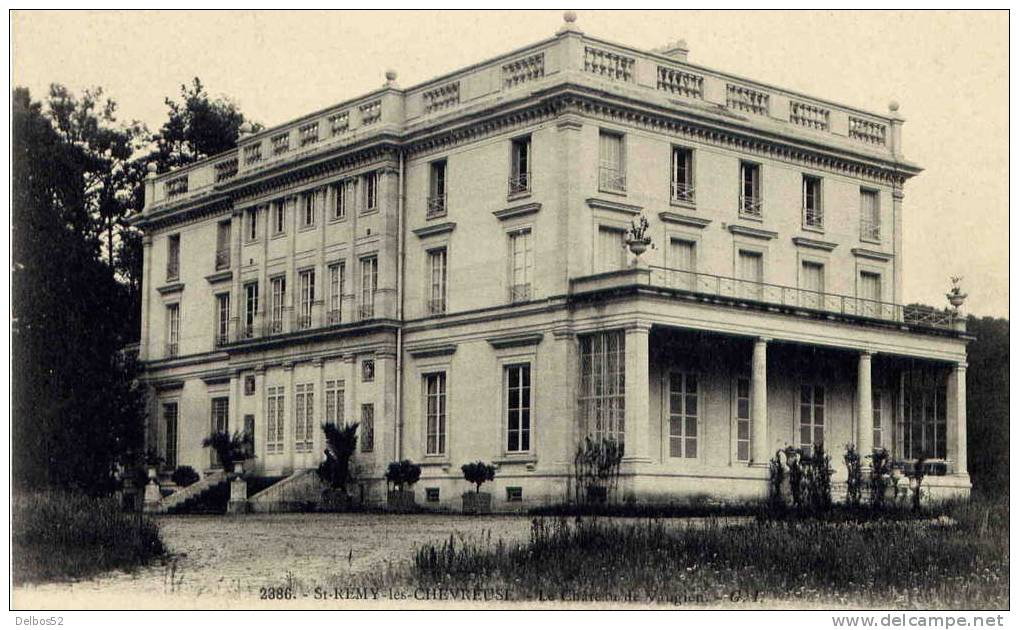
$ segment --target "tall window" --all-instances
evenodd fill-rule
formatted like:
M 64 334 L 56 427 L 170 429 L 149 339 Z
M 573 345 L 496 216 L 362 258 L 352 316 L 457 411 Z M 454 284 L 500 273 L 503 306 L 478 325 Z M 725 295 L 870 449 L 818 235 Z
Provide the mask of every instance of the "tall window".
M 693 151 L 687 148 L 679 147 L 672 147 L 672 164 L 671 197 L 673 201 L 692 204 L 695 200 L 695 193 L 693 177 Z
M 340 262 L 329 265 L 329 289 L 328 320 L 331 325 L 342 322 L 342 297 L 344 290 L 344 275 L 345 267 L 344 263 Z
M 526 452 L 530 450 L 531 425 L 532 416 L 531 375 L 530 364 L 524 364 L 506 366 L 505 373 L 507 444 L 507 452 Z
M 165 402 L 163 406 L 164 436 L 164 464 L 166 468 L 173 469 L 177 468 L 178 452 L 178 402 Z
M 429 295 L 428 310 L 430 314 L 442 314 L 446 312 L 447 302 L 447 248 L 439 248 L 428 251 L 428 261 L 430 289 Z
M 881 228 L 879 202 L 878 192 L 873 190 L 861 189 L 860 194 L 860 238 L 867 241 L 880 242 L 881 238 Z
M 807 453 L 812 452 L 813 445 L 824 442 L 825 410 L 825 388 L 820 385 L 802 385 L 800 396 L 800 416 L 799 420 L 800 436 L 800 447 Z
M 284 316 L 286 309 L 285 305 L 286 297 L 286 277 L 281 275 L 271 279 L 270 333 L 279 333 L 283 331 L 284 325 Z
M 801 288 L 804 290 L 800 292 L 801 302 L 801 306 L 816 309 L 823 308 L 824 304 L 823 294 L 825 289 L 824 264 L 808 261 L 803 261 L 801 272 Z
M 364 184 L 364 206 L 363 211 L 368 212 L 378 209 L 378 181 L 379 177 L 377 172 L 372 172 L 363 176 Z
M 360 429 L 361 435 L 360 439 L 361 453 L 371 453 L 374 449 L 374 404 L 370 403 L 361 404 L 361 416 Z
M 446 214 L 447 204 L 447 187 L 446 183 L 447 165 L 447 161 L 443 159 L 431 163 L 430 168 L 429 196 L 427 204 L 427 217 L 440 216 Z
M 688 240 L 674 238 L 669 241 L 668 260 L 670 285 L 676 288 L 687 290 L 696 290 L 697 286 L 696 277 L 696 242 Z
M 317 191 L 307 191 L 300 196 L 301 218 L 301 228 L 307 228 L 315 225 L 316 203 L 316 199 Z
M 244 414 L 243 421 L 244 435 L 248 441 L 248 447 L 252 454 L 256 452 L 255 447 L 255 416 L 252 414 Z
M 334 425 L 338 427 L 344 425 L 345 383 L 343 379 L 337 380 L 328 380 L 325 384 L 325 423 Z
M 698 380 L 695 374 L 690 373 L 672 372 L 669 378 L 669 452 L 671 458 L 696 458 L 698 443 Z
M 580 392 L 579 403 L 586 432 L 596 437 L 612 438 L 621 443 L 625 437 L 625 334 L 622 330 L 581 336 L 580 341 Z
M 509 233 L 511 258 L 510 298 L 512 302 L 525 301 L 530 300 L 532 296 L 532 285 L 533 259 L 531 229 L 522 229 Z
M 511 172 L 509 182 L 509 194 L 513 195 L 529 192 L 531 188 L 531 171 L 530 167 L 531 155 L 531 137 L 527 136 L 522 138 L 514 139 L 511 144 Z
M 300 298 L 299 315 L 299 327 L 305 329 L 312 327 L 312 319 L 313 307 L 315 300 L 315 269 L 309 269 L 300 272 L 299 279 Z
M 259 307 L 259 286 L 257 281 L 244 284 L 245 296 L 245 310 L 243 335 L 246 339 L 254 336 L 254 330 L 257 314 Z
M 903 417 L 900 432 L 901 455 L 905 459 L 917 459 L 921 457 L 929 459 L 945 459 L 947 454 L 947 385 L 943 376 L 934 374 L 930 370 L 910 369 L 903 373 Z
M 167 316 L 166 343 L 166 357 L 177 357 L 179 350 L 180 328 L 180 307 L 179 303 L 167 304 L 166 310 Z
M 374 382 L 375 366 L 374 359 L 369 358 L 362 360 L 361 364 L 362 382 Z
M 285 388 L 281 386 L 267 387 L 266 424 L 267 428 L 266 443 L 266 452 L 270 454 L 283 452 L 284 444 L 285 416 Z
M 426 434 L 426 455 L 441 455 L 446 453 L 446 372 L 438 372 L 424 375 Z
M 365 257 L 360 260 L 361 268 L 361 319 L 374 317 L 375 292 L 377 288 L 378 266 L 378 260 L 376 255 Z
M 598 227 L 597 256 L 598 272 L 616 271 L 625 268 L 626 264 L 625 230 L 602 226 Z
M 216 295 L 217 320 L 215 334 L 215 342 L 217 346 L 225 345 L 229 340 L 230 304 L 230 293 L 221 293 Z
M 332 186 L 333 202 L 333 208 L 332 219 L 341 219 L 345 217 L 348 209 L 353 208 L 354 201 L 356 193 L 356 186 L 357 180 L 353 179 L 350 179 L 337 183 Z
M 217 224 L 217 240 L 215 258 L 215 270 L 221 270 L 228 269 L 230 265 L 231 221 L 224 221 Z
M 295 385 L 295 452 L 310 452 L 313 446 L 314 430 L 314 383 L 303 383 Z
M 259 207 L 253 207 L 247 209 L 245 212 L 245 228 L 246 240 L 250 242 L 258 240 L 258 221 Z
M 180 263 L 180 234 L 173 234 L 168 237 L 167 242 L 167 262 L 166 277 L 167 281 L 171 281 L 179 279 Z
M 738 256 L 738 268 L 737 272 L 740 279 L 740 292 L 741 296 L 751 299 L 761 299 L 763 278 L 763 255 L 759 252 L 740 250 Z
M 881 275 L 873 272 L 861 271 L 859 277 L 858 295 L 860 299 L 858 308 L 859 314 L 867 316 L 879 316 L 881 311 L 882 288 Z
M 751 402 L 750 389 L 750 380 L 745 377 L 737 377 L 736 382 L 736 402 L 735 406 L 736 416 L 736 460 L 742 462 L 750 461 Z
M 229 397 L 216 397 L 211 399 L 211 408 L 210 429 L 212 433 L 222 433 L 229 434 Z M 210 449 L 211 466 L 215 467 L 222 466 L 214 449 Z
M 804 175 L 802 182 L 803 225 L 806 227 L 820 229 L 824 227 L 824 218 L 822 202 L 822 180 L 814 176 Z
M 606 191 L 617 192 L 625 192 L 626 186 L 624 135 L 602 130 L 599 137 L 599 188 Z
M 872 438 L 872 444 L 874 449 L 886 448 L 883 438 L 884 421 L 882 407 L 882 393 L 876 390 L 872 392 L 872 425 L 873 429 Z
M 282 199 L 278 199 L 272 203 L 273 221 L 273 234 L 283 234 L 286 230 L 286 200 Z
M 762 203 L 760 177 L 760 165 L 745 161 L 740 163 L 740 177 L 741 181 L 740 194 L 740 214 L 752 218 L 762 218 Z

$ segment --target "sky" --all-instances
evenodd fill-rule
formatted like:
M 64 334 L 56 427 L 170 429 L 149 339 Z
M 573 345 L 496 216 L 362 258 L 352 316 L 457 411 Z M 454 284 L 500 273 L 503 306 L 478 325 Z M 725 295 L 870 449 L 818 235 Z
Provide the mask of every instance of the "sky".
M 926 170 L 906 184 L 904 206 L 904 301 L 944 305 L 950 276 L 963 276 L 969 314 L 1008 317 L 1008 15 L 1004 12 L 854 12 L 814 11 L 650 12 L 580 11 L 577 24 L 586 34 L 647 50 L 684 38 L 693 63 L 882 114 L 893 99 L 901 104 L 904 155 Z M 166 118 L 165 96 L 177 97 L 181 84 L 198 75 L 213 96 L 223 95 L 238 103 L 247 118 L 272 126 L 382 86 L 386 69 L 397 70 L 399 84 L 406 87 L 554 35 L 562 22 L 561 11 L 481 12 L 275 12 L 15 12 L 12 20 L 13 81 L 41 99 L 53 81 L 76 91 L 99 85 L 118 102 L 120 119 L 142 121 L 155 131 Z

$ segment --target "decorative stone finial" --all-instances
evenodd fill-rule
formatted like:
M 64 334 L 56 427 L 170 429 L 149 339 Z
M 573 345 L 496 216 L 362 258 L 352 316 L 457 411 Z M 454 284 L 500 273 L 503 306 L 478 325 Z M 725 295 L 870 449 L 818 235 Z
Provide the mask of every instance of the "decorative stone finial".
M 397 72 L 392 69 L 388 69 L 385 73 L 386 80 L 389 82 L 394 82 L 397 78 Z
M 239 133 L 241 137 L 249 135 L 253 132 L 253 127 L 250 122 L 244 121 L 239 128 Z
M 157 166 L 155 162 L 149 162 L 147 165 L 147 170 L 149 174 L 155 175 L 157 172 Z
M 894 113 L 899 111 L 899 104 L 897 101 L 893 100 L 889 102 L 888 107 L 889 111 Z
M 575 11 L 570 10 L 563 12 L 563 23 L 558 30 L 557 33 L 573 32 L 580 33 L 580 29 L 576 26 L 577 14 Z
M 571 24 L 576 22 L 577 16 L 576 11 L 568 10 L 563 13 L 563 18 L 565 22 Z
M 967 294 L 963 292 L 960 284 L 963 278 L 962 276 L 952 276 L 950 279 L 952 283 L 952 287 L 946 295 L 947 299 L 957 314 L 965 301 Z

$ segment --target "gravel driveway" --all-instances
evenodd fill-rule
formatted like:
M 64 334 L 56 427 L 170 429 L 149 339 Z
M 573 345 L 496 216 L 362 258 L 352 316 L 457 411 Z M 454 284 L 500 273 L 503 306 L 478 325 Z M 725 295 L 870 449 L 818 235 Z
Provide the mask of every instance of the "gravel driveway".
M 118 572 L 81 582 L 32 586 L 14 590 L 16 608 L 210 608 L 229 607 L 248 608 L 255 606 L 314 608 L 338 606 L 359 606 L 358 601 L 314 601 L 315 587 L 333 592 L 337 589 L 356 589 L 369 585 L 365 576 L 410 561 L 418 544 L 459 536 L 491 536 L 491 540 L 526 540 L 530 529 L 530 518 L 522 516 L 465 517 L 460 515 L 316 514 L 253 514 L 241 516 L 158 516 L 161 534 L 171 554 L 166 561 L 128 573 Z M 304 596 L 290 601 L 265 601 L 265 588 L 289 586 Z

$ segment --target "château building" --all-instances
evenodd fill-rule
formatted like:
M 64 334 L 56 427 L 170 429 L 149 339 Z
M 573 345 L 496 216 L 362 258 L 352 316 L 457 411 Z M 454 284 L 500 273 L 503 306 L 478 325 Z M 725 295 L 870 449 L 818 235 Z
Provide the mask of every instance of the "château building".
M 497 465 L 493 508 L 503 510 L 559 499 L 567 492 L 577 445 L 587 436 L 615 438 L 626 446 L 618 487 L 623 496 L 650 499 L 687 495 L 760 496 L 766 491 L 769 459 L 786 446 L 828 445 L 839 480 L 844 445 L 888 449 L 896 459 L 934 461 L 926 482 L 933 494 L 968 494 L 965 397 L 966 335 L 963 320 L 952 313 L 903 305 L 904 183 L 922 170 L 904 157 L 897 104 L 881 115 L 693 64 L 683 42 L 650 52 L 588 36 L 569 14 L 554 37 L 411 87 L 400 88 L 392 71 L 378 90 L 258 133 L 242 133 L 236 149 L 166 173 L 150 173 L 137 225 L 145 232 L 141 356 L 151 397 L 147 442 L 165 458 L 165 473 L 182 464 L 210 474 L 217 460 L 201 440 L 215 430 L 247 431 L 254 443 L 253 471 L 302 489 L 323 457 L 322 423 L 360 422 L 356 459 L 357 489 L 369 503 L 385 501 L 384 469 L 391 460 L 411 459 L 424 469 L 416 490 L 419 505 L 458 507 L 464 463 L 482 460 Z M 638 257 L 628 233 L 644 217 L 651 246 Z

